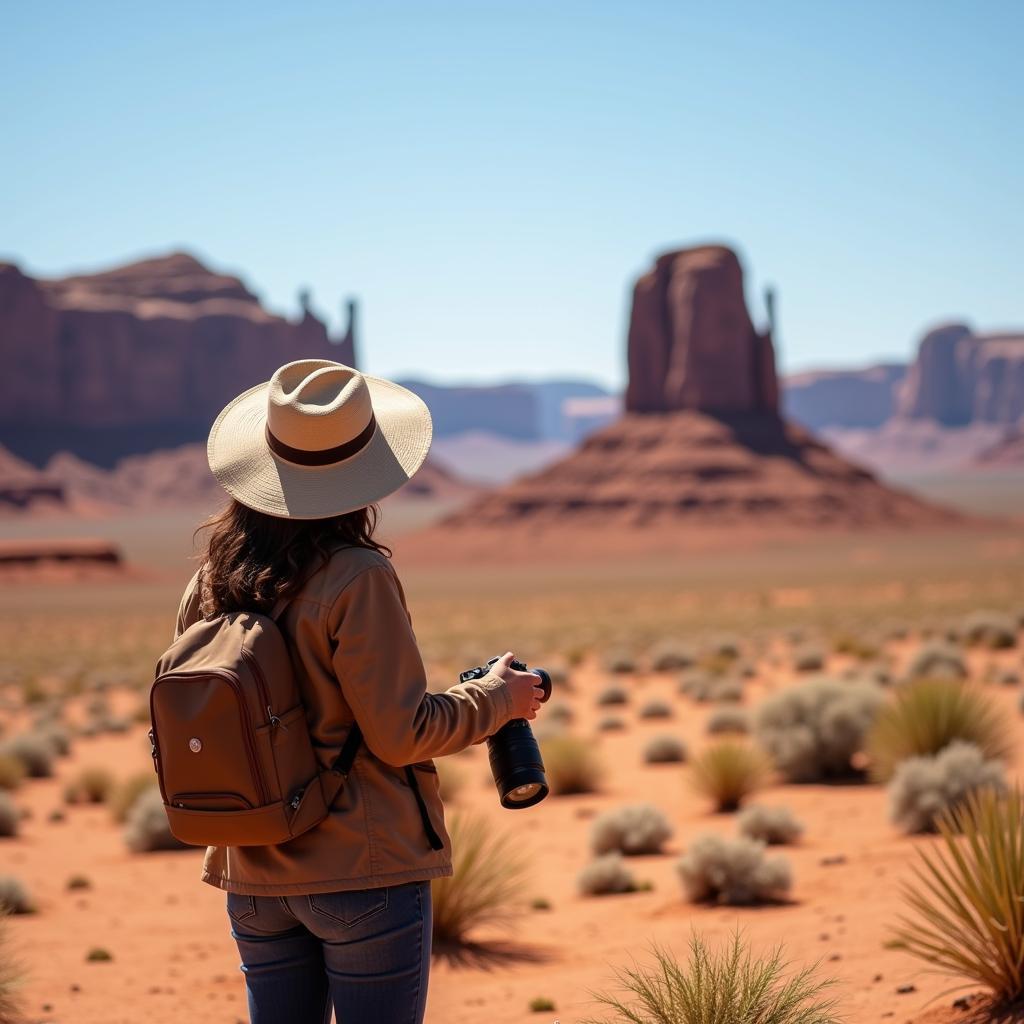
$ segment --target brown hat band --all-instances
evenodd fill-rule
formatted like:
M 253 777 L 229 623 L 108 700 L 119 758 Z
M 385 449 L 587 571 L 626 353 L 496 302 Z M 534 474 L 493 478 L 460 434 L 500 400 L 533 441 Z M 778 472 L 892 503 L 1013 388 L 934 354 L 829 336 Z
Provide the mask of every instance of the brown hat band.
M 273 453 L 290 462 L 306 466 L 325 466 L 335 464 L 351 457 L 366 447 L 376 429 L 376 421 L 373 413 L 365 428 L 354 438 L 330 449 L 318 450 L 297 449 L 285 444 L 272 434 L 268 424 L 265 431 L 267 443 Z

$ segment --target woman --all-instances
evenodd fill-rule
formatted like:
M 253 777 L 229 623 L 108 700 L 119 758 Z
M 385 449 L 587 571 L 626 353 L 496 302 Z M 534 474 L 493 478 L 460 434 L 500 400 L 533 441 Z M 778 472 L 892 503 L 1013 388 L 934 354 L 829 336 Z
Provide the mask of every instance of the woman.
M 542 694 L 534 675 L 513 670 L 509 651 L 483 679 L 430 694 L 400 583 L 384 546 L 373 540 L 377 501 L 406 483 L 425 460 L 432 433 L 430 414 L 420 399 L 403 387 L 328 360 L 299 360 L 281 367 L 270 379 L 235 398 L 217 417 L 207 442 L 210 468 L 233 500 L 210 523 L 205 559 L 182 596 L 175 637 L 199 619 L 234 611 L 268 611 L 285 598 L 277 622 L 287 642 L 319 762 L 325 770 L 333 764 L 351 727 L 357 723 L 364 737 L 346 782 L 325 820 L 304 834 L 277 846 L 209 847 L 202 880 L 227 892 L 227 910 L 241 957 L 252 1024 L 321 1024 L 334 1009 L 338 1023 L 412 1024 L 423 1020 L 431 944 L 430 879 L 452 874 L 451 852 L 433 759 L 481 742 L 512 718 L 534 719 Z

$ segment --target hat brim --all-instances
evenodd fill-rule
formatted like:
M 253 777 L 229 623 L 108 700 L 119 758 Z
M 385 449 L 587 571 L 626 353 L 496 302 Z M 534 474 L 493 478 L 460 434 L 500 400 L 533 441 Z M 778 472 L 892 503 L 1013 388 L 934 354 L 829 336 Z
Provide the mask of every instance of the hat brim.
M 321 519 L 343 514 L 377 502 L 406 484 L 424 462 L 432 440 L 432 420 L 427 406 L 416 394 L 393 382 L 363 374 L 371 397 L 377 427 L 365 448 L 341 462 L 325 466 L 305 466 L 292 463 L 272 452 L 265 437 L 269 381 L 260 384 L 237 396 L 220 412 L 209 433 L 207 452 L 210 469 L 223 488 L 240 503 L 271 516 L 300 519 Z

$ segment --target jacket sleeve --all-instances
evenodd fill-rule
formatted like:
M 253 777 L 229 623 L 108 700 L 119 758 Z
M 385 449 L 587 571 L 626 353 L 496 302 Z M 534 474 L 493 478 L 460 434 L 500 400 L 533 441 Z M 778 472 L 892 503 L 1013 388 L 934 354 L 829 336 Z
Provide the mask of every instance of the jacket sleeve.
M 491 735 L 511 718 L 511 695 L 504 679 L 491 673 L 479 680 L 453 686 L 443 693 L 428 693 L 424 667 L 398 579 L 389 565 L 365 568 L 346 585 L 329 610 L 327 623 L 336 678 L 372 753 L 390 765 L 401 766 L 458 751 Z

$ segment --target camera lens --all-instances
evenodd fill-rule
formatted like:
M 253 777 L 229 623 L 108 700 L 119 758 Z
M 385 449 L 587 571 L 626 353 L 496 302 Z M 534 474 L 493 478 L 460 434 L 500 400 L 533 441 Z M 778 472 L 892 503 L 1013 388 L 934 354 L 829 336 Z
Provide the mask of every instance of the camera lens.
M 539 802 L 547 796 L 549 791 L 538 745 L 526 720 L 516 719 L 507 723 L 488 740 L 489 758 L 493 777 L 497 786 L 502 806 L 513 809 L 526 808 Z

